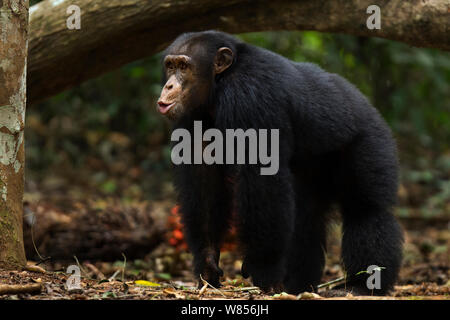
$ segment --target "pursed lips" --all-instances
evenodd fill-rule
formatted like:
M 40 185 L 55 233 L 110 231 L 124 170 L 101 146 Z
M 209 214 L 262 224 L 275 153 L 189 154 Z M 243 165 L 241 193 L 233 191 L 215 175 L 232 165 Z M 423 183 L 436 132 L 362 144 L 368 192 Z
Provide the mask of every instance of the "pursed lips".
M 165 114 L 177 103 L 175 102 L 171 103 L 167 103 L 160 101 L 158 101 L 158 109 L 160 113 Z

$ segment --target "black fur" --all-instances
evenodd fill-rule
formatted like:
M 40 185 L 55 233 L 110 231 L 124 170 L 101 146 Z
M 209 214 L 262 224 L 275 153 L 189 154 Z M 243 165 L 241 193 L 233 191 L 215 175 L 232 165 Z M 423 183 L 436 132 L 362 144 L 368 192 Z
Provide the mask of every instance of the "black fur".
M 386 123 L 357 88 L 338 75 L 325 72 L 317 66 L 309 63 L 296 63 L 274 53 L 242 42 L 219 31 L 183 34 L 167 49 L 167 53 L 175 53 L 180 50 L 198 50 L 205 75 L 211 70 L 215 53 L 219 47 L 230 47 L 235 54 L 232 66 L 213 80 L 214 84 L 209 100 L 181 117 L 174 127 L 192 130 L 194 120 L 203 120 L 203 128 L 280 129 L 280 170 L 275 176 L 261 176 L 258 165 L 177 165 L 175 179 L 188 244 L 194 256 L 195 273 L 217 286 L 222 272 L 218 266 L 220 246 L 234 213 L 244 256 L 243 274 L 252 276 L 254 284 L 266 289 L 280 288 L 293 293 L 312 290 L 320 281 L 324 264 L 324 254 L 326 238 L 326 217 L 331 205 L 339 204 L 343 219 L 342 259 L 349 278 L 345 288 L 360 293 L 371 293 L 366 286 L 367 274 L 353 276 L 373 264 L 386 268 L 381 272 L 382 289 L 372 292 L 381 295 L 391 288 L 396 280 L 401 263 L 402 232 L 391 212 L 396 200 L 398 166 L 395 143 Z

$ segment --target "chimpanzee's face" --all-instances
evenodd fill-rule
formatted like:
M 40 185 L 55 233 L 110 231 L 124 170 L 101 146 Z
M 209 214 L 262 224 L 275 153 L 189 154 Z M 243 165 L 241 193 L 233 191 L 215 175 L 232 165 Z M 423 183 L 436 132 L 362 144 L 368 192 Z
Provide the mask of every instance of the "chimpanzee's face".
M 232 64 L 233 58 L 233 53 L 230 48 L 223 47 L 218 49 L 214 57 L 208 57 L 206 48 L 207 44 L 197 43 L 187 43 L 171 48 L 163 60 L 165 77 L 167 81 L 164 86 L 158 101 L 158 111 L 173 120 L 177 119 L 182 115 L 198 107 L 206 105 L 211 94 L 214 79 L 216 75 L 224 71 Z

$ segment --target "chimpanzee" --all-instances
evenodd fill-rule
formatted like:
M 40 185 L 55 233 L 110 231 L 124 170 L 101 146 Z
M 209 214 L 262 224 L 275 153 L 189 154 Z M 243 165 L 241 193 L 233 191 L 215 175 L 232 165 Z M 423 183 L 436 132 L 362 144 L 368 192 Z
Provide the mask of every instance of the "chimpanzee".
M 193 254 L 195 275 L 218 287 L 223 273 L 218 265 L 222 240 L 231 223 L 236 223 L 243 256 L 242 273 L 244 277 L 251 276 L 254 284 L 269 292 L 283 290 L 294 293 L 314 290 L 320 282 L 325 260 L 326 226 L 330 211 L 338 207 L 343 219 L 342 260 L 348 280 L 340 290 L 351 291 L 355 294 L 385 294 L 395 283 L 401 265 L 403 237 L 401 229 L 391 211 L 396 201 L 398 165 L 395 143 L 389 128 L 380 115 L 356 87 L 337 74 L 328 73 L 312 63 L 296 63 L 270 51 L 245 43 L 226 33 L 214 31 L 181 34 L 163 53 L 164 86 L 156 108 L 174 122 L 174 129 L 181 129 L 194 134 L 194 121 L 201 121 L 203 129 L 214 128 L 223 132 L 227 129 L 279 129 L 279 171 L 272 175 L 261 175 L 261 163 L 227 164 L 195 164 L 183 163 L 175 166 L 175 183 L 188 245 Z M 380 266 L 381 287 L 367 287 L 369 274 L 365 271 L 372 265 Z

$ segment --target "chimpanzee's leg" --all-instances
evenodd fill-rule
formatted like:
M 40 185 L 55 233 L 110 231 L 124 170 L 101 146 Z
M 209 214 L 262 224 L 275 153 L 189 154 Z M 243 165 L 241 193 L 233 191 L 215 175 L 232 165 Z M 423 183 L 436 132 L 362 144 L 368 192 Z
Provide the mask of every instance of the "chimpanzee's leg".
M 385 131 L 380 130 L 373 124 L 370 132 L 361 135 L 346 151 L 343 166 L 344 170 L 342 174 L 346 178 L 342 180 L 341 191 L 341 201 L 343 221 L 342 257 L 349 281 L 346 285 L 346 289 L 358 294 L 384 294 L 392 288 L 397 278 L 402 258 L 402 232 L 400 227 L 392 213 L 392 208 L 396 201 L 397 183 L 397 161 L 394 143 Z M 371 289 L 367 284 L 367 280 L 370 275 L 366 271 L 371 264 L 382 268 L 380 275 L 380 287 Z
M 274 175 L 261 175 L 258 166 L 247 165 L 240 168 L 237 178 L 235 199 L 239 225 L 238 229 L 240 238 L 244 251 L 244 259 L 242 270 L 244 277 L 251 276 L 254 284 L 265 290 L 280 289 L 285 273 L 286 258 L 294 224 L 294 194 L 291 173 L 287 167 L 281 167 L 278 173 Z
M 288 257 L 286 276 L 284 280 L 284 288 L 287 292 L 297 294 L 306 291 L 314 291 L 316 286 L 320 283 L 325 262 L 326 238 L 326 220 L 325 213 L 329 208 L 329 204 L 326 197 L 320 197 L 307 191 L 306 186 L 297 192 L 295 228 L 293 238 L 291 242 Z

